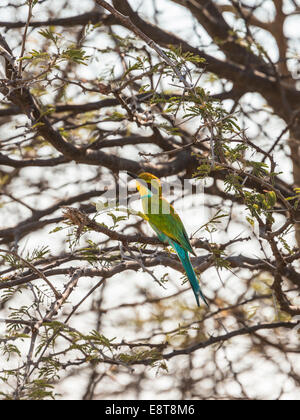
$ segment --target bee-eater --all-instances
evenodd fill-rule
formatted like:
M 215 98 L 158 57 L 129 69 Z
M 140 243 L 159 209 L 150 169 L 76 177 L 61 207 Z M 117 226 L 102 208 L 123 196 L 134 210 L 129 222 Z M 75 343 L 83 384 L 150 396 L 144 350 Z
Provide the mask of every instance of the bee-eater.
M 150 173 L 145 172 L 137 175 L 127 172 L 130 176 L 136 179 L 137 188 L 139 192 L 144 212 L 150 225 L 162 242 L 167 243 L 175 250 L 184 268 L 194 293 L 198 306 L 200 306 L 199 299 L 200 296 L 208 307 L 208 304 L 200 288 L 199 283 L 190 260 L 189 253 L 196 255 L 190 243 L 190 241 L 184 226 L 179 216 L 172 205 L 162 196 L 162 185 L 160 179 Z

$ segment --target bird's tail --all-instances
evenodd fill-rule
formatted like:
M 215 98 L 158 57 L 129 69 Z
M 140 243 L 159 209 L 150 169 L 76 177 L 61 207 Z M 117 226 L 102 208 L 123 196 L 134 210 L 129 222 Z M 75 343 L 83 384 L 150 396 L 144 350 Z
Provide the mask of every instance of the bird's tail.
M 204 301 L 207 306 L 208 306 L 207 300 L 206 299 L 203 294 L 199 285 L 199 282 L 197 278 L 194 270 L 192 266 L 188 252 L 181 247 L 178 243 L 173 241 L 172 239 L 168 238 L 170 245 L 173 247 L 177 254 L 185 270 L 190 283 L 194 293 L 197 303 L 198 306 L 200 306 L 199 297 Z

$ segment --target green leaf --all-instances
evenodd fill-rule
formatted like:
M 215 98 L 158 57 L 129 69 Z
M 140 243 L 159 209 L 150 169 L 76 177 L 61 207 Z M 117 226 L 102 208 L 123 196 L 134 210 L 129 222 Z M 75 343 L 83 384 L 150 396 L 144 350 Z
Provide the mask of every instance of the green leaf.
M 59 39 L 60 33 L 59 35 L 54 33 L 54 32 L 49 29 L 43 29 L 37 32 L 45 38 L 50 40 L 56 44 Z
M 87 56 L 82 48 L 71 47 L 63 51 L 61 57 L 69 61 L 76 62 L 74 63 L 80 64 L 87 65 L 86 61 L 91 57 L 89 56 Z

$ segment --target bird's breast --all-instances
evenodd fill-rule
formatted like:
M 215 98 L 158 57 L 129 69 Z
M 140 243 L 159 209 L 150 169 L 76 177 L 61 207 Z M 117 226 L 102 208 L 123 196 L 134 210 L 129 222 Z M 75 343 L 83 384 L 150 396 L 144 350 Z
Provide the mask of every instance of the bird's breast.
M 170 214 L 170 206 L 168 202 L 164 200 L 160 197 L 155 195 L 145 195 L 142 199 L 142 204 L 144 213 L 148 215 L 153 215 L 151 216 L 157 215 L 158 217 L 162 217 L 163 215 Z

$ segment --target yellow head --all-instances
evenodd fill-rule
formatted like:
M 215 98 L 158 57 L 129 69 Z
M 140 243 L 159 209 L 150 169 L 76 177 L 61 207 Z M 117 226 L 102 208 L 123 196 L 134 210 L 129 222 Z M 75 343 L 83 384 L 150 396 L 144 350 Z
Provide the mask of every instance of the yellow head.
M 130 173 L 130 175 L 136 179 L 137 187 L 138 190 L 141 196 L 146 196 L 149 192 L 150 191 L 153 195 L 157 195 L 161 196 L 162 194 L 162 187 L 160 179 L 153 175 L 153 174 L 146 172 L 142 172 L 144 173 L 141 173 L 137 176 Z
M 162 194 L 162 187 L 160 179 L 153 175 L 153 174 L 146 172 L 142 172 L 144 173 L 139 174 L 137 180 L 137 188 L 141 196 L 146 195 L 150 191 L 153 195 L 157 195 L 161 196 Z

